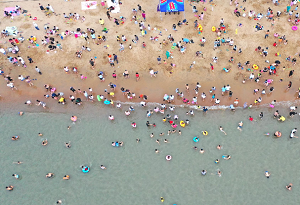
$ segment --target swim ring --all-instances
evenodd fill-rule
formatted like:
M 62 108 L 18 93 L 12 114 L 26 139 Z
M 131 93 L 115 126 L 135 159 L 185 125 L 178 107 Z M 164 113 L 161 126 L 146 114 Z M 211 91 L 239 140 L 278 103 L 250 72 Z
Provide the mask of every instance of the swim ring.
M 198 137 L 194 137 L 193 140 L 195 142 L 199 142 L 199 138 Z
M 72 116 L 71 119 L 71 121 L 76 122 L 77 120 L 77 116 Z
M 185 127 L 185 122 L 184 121 L 180 121 L 180 125 L 181 127 Z
M 167 155 L 166 158 L 167 161 L 169 161 L 173 158 L 172 157 L 171 155 Z
M 84 173 L 88 173 L 90 170 L 91 169 L 87 166 L 84 166 L 82 169 L 83 174 Z
M 213 25 L 212 30 L 214 33 L 216 30 L 216 29 Z
M 208 132 L 206 131 L 202 131 L 202 134 L 205 136 L 209 135 L 208 134 Z
M 174 49 L 177 47 L 173 46 L 170 48 L 174 50 Z
M 292 26 L 292 30 L 295 31 L 299 28 L 296 26 Z
M 253 67 L 253 69 L 258 70 L 259 66 L 258 68 L 258 65 L 254 64 Z
M 106 100 L 105 99 L 104 104 L 108 105 L 111 104 L 110 101 Z
M 164 198 L 162 197 L 160 198 L 161 202 L 164 202 Z

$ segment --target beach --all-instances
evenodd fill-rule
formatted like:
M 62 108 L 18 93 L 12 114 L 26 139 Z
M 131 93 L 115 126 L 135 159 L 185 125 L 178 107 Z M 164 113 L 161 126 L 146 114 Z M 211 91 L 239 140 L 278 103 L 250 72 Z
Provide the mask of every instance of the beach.
M 299 185 L 298 146 L 297 127 L 299 120 L 298 112 L 299 80 L 300 75 L 297 70 L 299 31 L 293 27 L 298 25 L 297 6 L 288 1 L 281 1 L 279 5 L 268 0 L 254 1 L 207 1 L 196 2 L 184 1 L 185 12 L 171 14 L 157 11 L 157 1 L 121 1 L 119 14 L 110 7 L 111 3 L 87 1 L 93 9 L 81 10 L 81 1 L 52 0 L 51 2 L 39 1 L 0 1 L 1 8 L 12 9 L 17 5 L 21 8 L 18 16 L 1 17 L 0 30 L 16 25 L 19 34 L 0 38 L 0 58 L 2 75 L 0 97 L 1 109 L 0 116 L 2 165 L 2 204 L 125 204 L 220 204 L 270 204 L 299 204 L 297 192 Z M 222 44 L 222 38 L 230 40 Z M 51 12 L 40 9 L 48 7 Z M 274 117 L 276 109 L 280 113 Z

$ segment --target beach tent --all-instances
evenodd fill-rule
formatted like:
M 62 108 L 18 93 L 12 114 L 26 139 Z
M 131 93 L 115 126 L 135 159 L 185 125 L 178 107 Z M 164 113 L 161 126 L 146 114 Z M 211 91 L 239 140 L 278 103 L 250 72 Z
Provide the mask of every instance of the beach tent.
M 161 12 L 180 12 L 184 11 L 184 0 L 158 0 L 160 1 L 159 6 L 159 8 L 157 10 Z
M 160 0 L 160 11 L 163 12 L 176 12 L 180 11 L 178 12 L 184 11 L 184 0 Z

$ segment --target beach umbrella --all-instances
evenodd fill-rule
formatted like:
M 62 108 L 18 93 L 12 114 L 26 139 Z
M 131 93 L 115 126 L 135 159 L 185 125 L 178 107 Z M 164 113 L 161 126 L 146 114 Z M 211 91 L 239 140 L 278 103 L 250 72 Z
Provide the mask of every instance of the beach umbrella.
M 81 98 L 77 98 L 75 102 L 78 103 L 80 103 L 82 101 Z

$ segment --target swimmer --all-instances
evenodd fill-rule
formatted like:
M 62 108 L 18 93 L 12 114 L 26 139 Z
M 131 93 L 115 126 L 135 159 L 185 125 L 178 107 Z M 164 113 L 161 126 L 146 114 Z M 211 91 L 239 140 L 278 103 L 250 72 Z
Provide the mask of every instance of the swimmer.
M 153 138 L 154 136 L 153 132 L 152 134 L 151 132 L 150 137 Z
M 21 116 L 25 113 L 21 111 L 22 112 L 19 112 L 20 117 Z
M 130 111 L 126 110 L 128 111 L 125 111 L 125 115 L 128 116 L 130 115 Z
M 199 152 L 202 154 L 205 152 L 204 149 L 201 148 Z
M 202 133 L 204 136 L 208 135 L 208 132 L 206 131 L 202 131 Z
M 158 134 L 161 136 L 162 136 L 165 134 L 163 133 Z
M 67 127 L 68 131 L 71 127 L 69 126 Z
M 205 176 L 207 172 L 206 170 L 202 170 L 201 173 L 204 177 Z
M 46 173 L 46 178 L 51 178 L 55 175 L 52 173 L 48 173 L 47 175 Z
M 63 180 L 69 180 L 70 178 L 70 176 L 69 175 L 65 175 L 63 178 Z
M 156 127 L 156 124 L 155 123 L 151 124 L 154 126 L 152 127 Z
M 114 120 L 114 116 L 110 115 L 109 115 L 108 119 L 110 120 Z
M 180 131 L 179 129 L 178 134 L 181 135 L 181 130 Z
M 117 103 L 116 108 L 121 108 L 121 104 L 119 103 Z
M 238 130 L 242 131 L 243 124 L 242 120 L 239 124 L 238 122 L 238 127 L 237 128 Z
M 136 142 L 139 143 L 140 141 L 139 137 L 138 139 L 137 137 Z
M 43 146 L 46 146 L 48 143 L 47 139 L 45 140 L 43 140 L 42 143 Z
M 71 148 L 71 144 L 69 143 L 71 143 L 70 140 L 67 144 L 65 141 L 65 147 L 67 148 Z
M 24 162 L 18 161 L 17 162 L 13 162 L 13 164 L 22 164 Z
M 291 182 L 290 184 L 286 186 L 286 189 L 290 191 L 292 190 L 292 188 L 293 184 Z
M 192 110 L 188 111 L 190 112 L 190 115 L 194 115 L 194 111 Z
M 103 171 L 104 170 L 107 168 L 103 165 L 100 165 L 100 167 Z
M 123 142 L 121 140 L 119 143 L 119 146 L 123 146 Z
M 222 148 L 221 144 L 220 146 L 219 144 L 217 147 L 218 150 L 221 150 Z
M 274 134 L 274 136 L 279 138 L 280 136 L 281 138 L 282 134 L 280 131 L 276 131 Z
M 271 174 L 267 171 L 265 171 L 265 175 L 268 179 L 269 178 Z
M 165 117 L 161 120 L 164 122 L 168 121 L 167 120 Z
M 220 178 L 221 176 L 221 171 L 219 170 L 218 169 L 217 174 Z
M 158 138 L 156 141 L 160 146 L 159 140 Z
M 187 125 L 188 125 L 190 121 L 189 121 L 187 118 L 185 122 L 186 124 Z
M 271 135 L 268 133 L 263 134 L 266 136 L 267 136 Z
M 157 149 L 155 149 L 155 153 L 159 153 L 159 150 Z
M 275 117 L 273 118 L 277 118 L 279 116 L 279 112 L 280 111 L 276 110 L 273 116 Z
M 225 160 L 227 160 L 231 159 L 231 156 L 230 155 L 225 155 L 227 156 L 223 156 L 224 161 Z
M 222 125 L 221 127 L 220 125 L 219 130 L 225 134 L 226 135 L 228 134 L 223 130 Z
M 194 145 L 193 149 L 196 150 L 199 148 L 195 146 Z
M 59 200 L 55 203 L 58 204 L 62 204 L 62 200 Z
M 15 179 L 19 179 L 19 175 L 15 174 L 12 174 L 12 175 Z
M 38 136 L 43 136 L 43 134 L 42 133 L 38 133 Z
M 164 139 L 165 144 L 166 143 L 169 143 L 167 139 Z
M 259 116 L 261 120 L 263 117 L 263 112 L 260 112 Z
M 171 131 L 172 130 L 168 130 L 168 134 L 166 135 L 170 135 Z
M 171 134 L 172 132 L 172 134 L 176 133 L 176 130 L 172 130 Z
M 19 139 L 19 136 L 13 136 L 11 139 L 14 141 Z
M 132 122 L 131 125 L 133 128 L 136 128 L 137 126 L 135 122 Z
M 11 186 L 7 186 L 6 189 L 6 190 L 11 191 L 13 190 L 14 186 L 10 185 Z
M 215 162 L 217 165 L 219 163 L 219 159 L 216 159 Z

